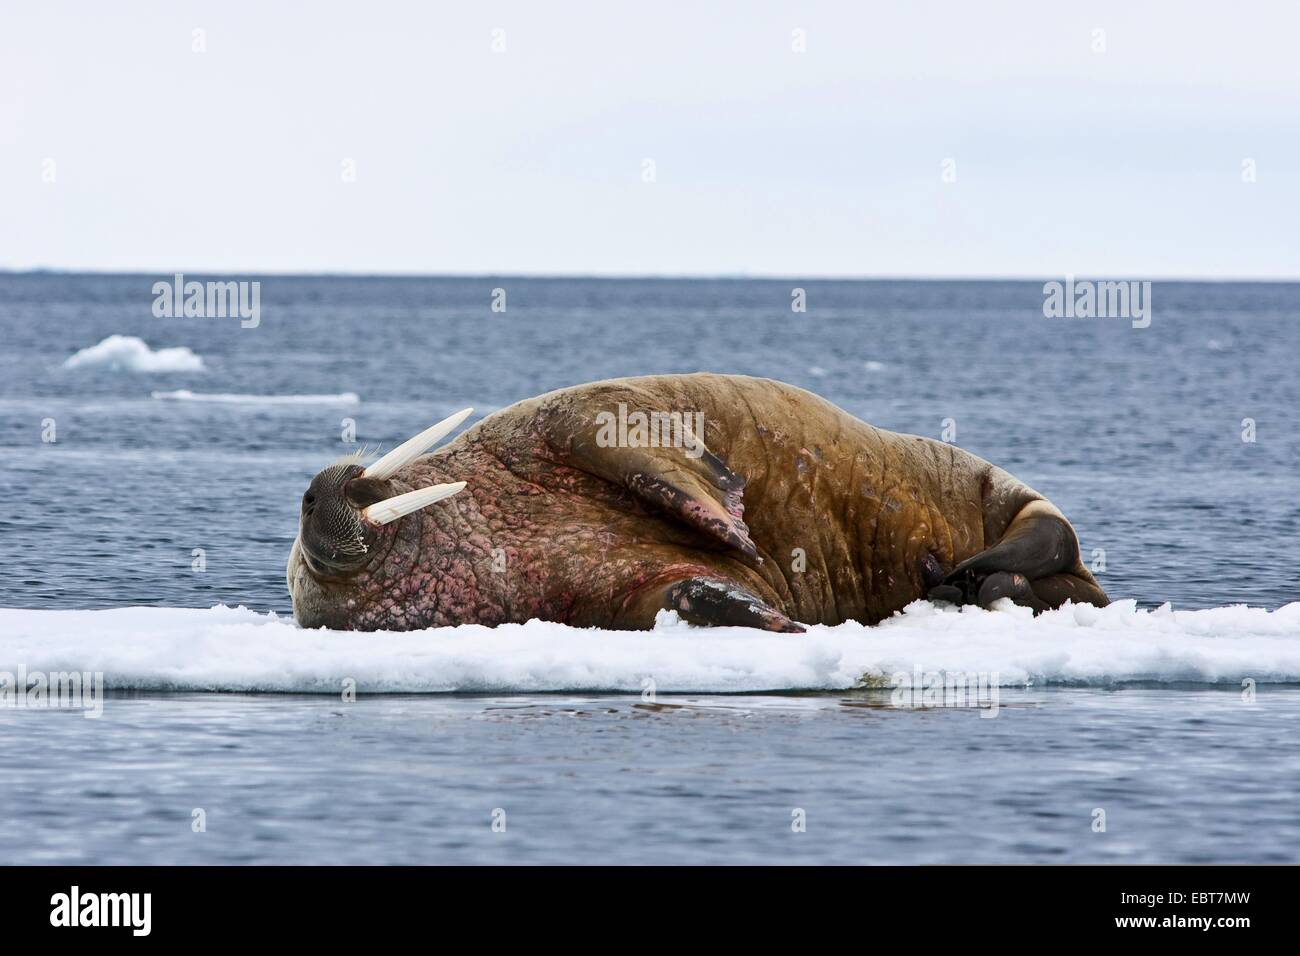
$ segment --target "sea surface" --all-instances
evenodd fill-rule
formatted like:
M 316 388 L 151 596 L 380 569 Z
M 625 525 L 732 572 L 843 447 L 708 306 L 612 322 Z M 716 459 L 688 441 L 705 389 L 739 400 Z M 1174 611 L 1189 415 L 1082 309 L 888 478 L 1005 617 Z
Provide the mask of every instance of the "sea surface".
M 1300 836 L 1295 800 L 1300 764 L 1293 742 L 1300 690 L 1279 690 L 1245 707 L 1234 690 L 1130 688 L 1003 691 L 996 719 L 981 718 L 979 708 L 897 709 L 886 693 L 804 696 L 683 696 L 647 704 L 635 696 L 389 696 L 347 704 L 322 696 L 146 695 L 108 699 L 102 719 L 18 710 L 3 719 L 4 745 L 40 756 L 10 764 L 0 794 L 9 863 L 405 863 L 779 864 L 1219 862 L 1296 863 Z
M 1300 717 L 1300 624 L 1284 606 L 1300 599 L 1300 284 L 1155 283 L 1149 328 L 1121 319 L 1045 319 L 1042 282 L 185 276 L 260 281 L 260 319 L 155 317 L 154 275 L 0 274 L 0 542 L 4 542 L 0 609 L 195 608 L 159 618 L 0 616 L 0 668 L 115 666 L 100 719 L 45 708 L 0 708 L 0 824 L 15 834 L 5 862 L 1300 862 L 1300 759 L 1291 729 Z M 1091 654 L 1088 616 L 1064 624 L 972 615 L 980 643 L 960 664 L 978 670 L 982 653 L 1017 675 L 993 721 L 972 707 L 907 709 L 829 678 L 783 688 L 751 675 L 728 684 L 687 653 L 658 697 L 628 692 L 647 644 L 631 644 L 604 686 L 576 687 L 549 677 L 581 671 L 614 637 L 540 632 L 568 657 L 474 685 L 462 656 L 401 666 L 408 649 L 343 634 L 292 651 L 321 657 L 275 670 L 250 636 L 258 625 L 210 627 L 213 605 L 245 606 L 269 641 L 293 627 L 283 571 L 303 491 L 315 471 L 364 444 L 384 450 L 467 404 L 480 415 L 550 389 L 612 376 L 705 370 L 768 376 L 809 388 L 882 428 L 943 437 L 1007 469 L 1051 498 L 1071 518 L 1108 594 L 1133 601 L 1109 617 Z M 343 659 L 374 678 L 348 703 L 332 690 Z M 942 617 L 915 630 L 918 653 L 966 619 Z M 818 663 L 780 661 L 763 672 L 800 674 Z M 805 290 L 807 312 L 791 311 L 793 289 Z M 838 636 L 817 636 L 822 656 Z

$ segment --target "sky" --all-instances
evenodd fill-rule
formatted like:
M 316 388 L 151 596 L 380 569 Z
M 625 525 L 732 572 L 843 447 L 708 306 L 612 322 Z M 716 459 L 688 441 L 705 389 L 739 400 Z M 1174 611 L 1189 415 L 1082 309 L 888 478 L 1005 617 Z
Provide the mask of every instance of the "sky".
M 0 10 L 0 268 L 155 272 L 473 274 L 1243 278 L 1300 278 L 1300 55 L 1300 4 L 1288 2 L 801 2 L 511 3 L 283 2 L 79 2 L 6 0 Z

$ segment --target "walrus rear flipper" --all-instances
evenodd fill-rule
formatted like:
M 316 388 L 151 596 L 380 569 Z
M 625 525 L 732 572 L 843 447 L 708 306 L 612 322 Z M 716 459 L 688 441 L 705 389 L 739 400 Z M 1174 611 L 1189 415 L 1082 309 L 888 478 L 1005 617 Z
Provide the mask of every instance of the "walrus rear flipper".
M 584 430 L 561 436 L 548 432 L 548 441 L 552 449 L 569 465 L 626 487 L 647 504 L 667 512 L 683 522 L 756 560 L 761 561 L 742 516 L 745 479 L 733 472 L 716 456 L 705 447 L 701 436 L 687 435 L 689 442 L 685 447 L 620 447 L 598 441 L 599 430 Z
M 1070 524 L 1057 509 L 1045 500 L 1035 499 L 1021 508 L 996 544 L 958 564 L 928 595 L 933 599 L 976 604 L 987 608 L 1000 598 L 1007 597 L 1017 604 L 1030 607 L 1037 613 L 1059 606 L 1067 601 L 1105 606 L 1109 600 L 1082 563 L 1076 534 Z
M 945 584 L 957 584 L 967 575 L 982 577 L 995 572 L 1019 573 L 1032 580 L 1068 570 L 1079 559 L 1079 545 L 1073 529 L 1061 513 L 1047 501 L 1039 499 L 1028 503 L 1017 513 L 1000 539 L 991 547 L 958 564 L 945 580 Z

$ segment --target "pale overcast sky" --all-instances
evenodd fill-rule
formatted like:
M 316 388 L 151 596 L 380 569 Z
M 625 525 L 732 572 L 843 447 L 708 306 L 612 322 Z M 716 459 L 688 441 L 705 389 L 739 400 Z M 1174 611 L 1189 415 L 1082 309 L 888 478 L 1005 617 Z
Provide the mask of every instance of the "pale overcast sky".
M 1300 277 L 1300 5 L 1292 2 L 792 2 L 516 3 L 64 2 L 6 0 L 0 10 L 0 267 L 147 271 L 975 276 Z M 806 52 L 795 52 L 795 30 L 806 31 Z

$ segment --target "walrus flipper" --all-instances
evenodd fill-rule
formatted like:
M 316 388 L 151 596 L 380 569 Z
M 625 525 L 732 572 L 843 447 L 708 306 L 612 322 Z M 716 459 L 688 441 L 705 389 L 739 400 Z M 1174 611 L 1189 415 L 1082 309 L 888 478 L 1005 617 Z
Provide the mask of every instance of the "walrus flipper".
M 680 520 L 738 550 L 756 561 L 761 561 L 743 518 L 743 493 L 744 481 L 733 474 L 706 450 L 705 455 L 717 463 L 730 486 L 700 478 L 698 471 L 671 460 L 670 455 L 685 456 L 681 449 L 661 449 L 668 454 L 662 457 L 647 456 L 635 463 L 628 462 L 624 482 L 628 488 L 645 501 L 672 514 Z
M 742 626 L 783 633 L 804 633 L 804 628 L 741 586 L 733 583 L 705 577 L 696 577 L 673 583 L 665 592 L 664 607 L 676 611 L 685 620 L 691 623 L 709 626 Z
M 743 518 L 743 494 L 745 479 L 733 472 L 694 435 L 688 447 L 621 447 L 599 443 L 598 432 L 582 429 L 558 439 L 554 434 L 547 435 L 551 448 L 569 465 L 626 487 L 645 503 L 670 514 L 690 526 L 741 552 L 756 561 L 761 561 Z
M 996 572 L 1020 573 L 1032 580 L 1068 570 L 1079 559 L 1079 546 L 1073 528 L 1060 512 L 1043 499 L 1037 499 L 1024 506 L 1016 515 L 1005 532 L 995 545 L 958 564 L 944 581 L 953 585 L 970 574 L 981 577 Z
M 1077 537 L 1071 525 L 1058 510 L 1045 500 L 1037 499 L 1025 504 L 996 544 L 958 564 L 928 595 L 933 599 L 975 604 L 987 608 L 1000 598 L 1007 597 L 1017 604 L 1030 607 L 1037 613 L 1056 607 L 1068 600 L 1105 607 L 1109 600 L 1081 562 Z

